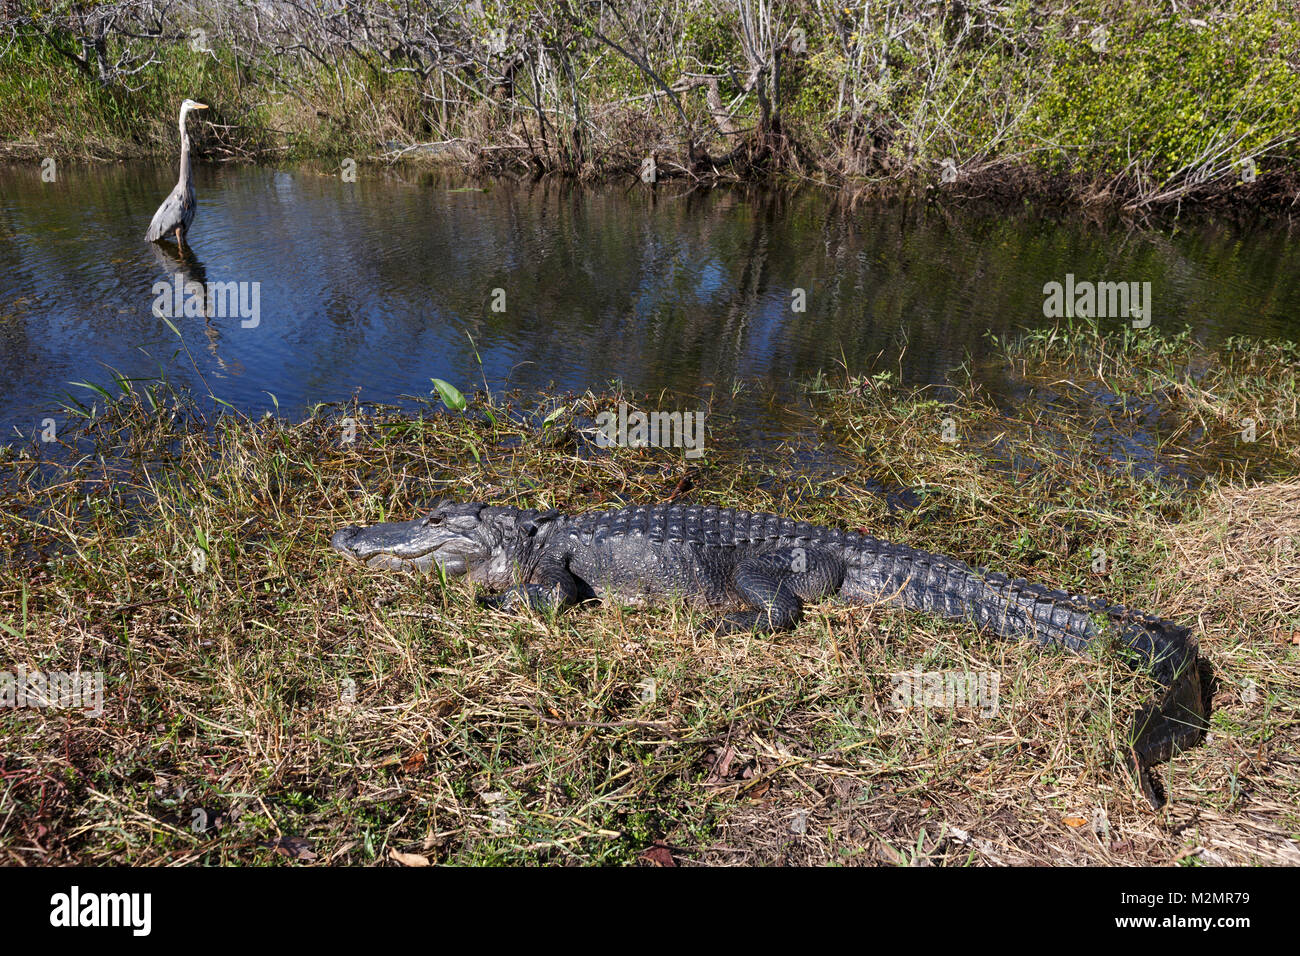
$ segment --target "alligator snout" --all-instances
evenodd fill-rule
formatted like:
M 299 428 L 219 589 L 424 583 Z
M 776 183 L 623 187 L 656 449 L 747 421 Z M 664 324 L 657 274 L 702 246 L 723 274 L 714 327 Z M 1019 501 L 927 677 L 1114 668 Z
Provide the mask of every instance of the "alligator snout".
M 377 569 L 428 571 L 438 564 L 449 574 L 458 575 L 467 571 L 467 551 L 477 547 L 476 542 L 438 525 L 429 525 L 422 518 L 404 522 L 384 522 L 369 526 L 348 525 L 334 532 L 330 539 L 331 546 L 353 562 Z
M 358 526 L 346 526 L 334 532 L 330 539 L 331 546 L 342 553 L 353 562 L 360 563 L 360 559 L 352 548 L 352 543 L 362 528 Z

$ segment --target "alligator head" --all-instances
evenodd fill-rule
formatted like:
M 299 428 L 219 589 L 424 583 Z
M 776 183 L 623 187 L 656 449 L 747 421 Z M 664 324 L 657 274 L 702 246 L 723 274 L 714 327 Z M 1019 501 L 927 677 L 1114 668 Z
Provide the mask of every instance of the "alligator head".
M 351 560 L 376 568 L 393 569 L 408 568 L 428 572 L 436 563 L 450 575 L 467 574 L 472 566 L 488 559 L 493 544 L 484 532 L 483 510 L 487 507 L 481 503 L 439 502 L 426 516 L 408 521 L 381 523 L 365 527 L 347 526 L 331 535 L 331 545 Z
M 544 512 L 441 500 L 426 516 L 403 522 L 387 522 L 365 527 L 347 526 L 333 533 L 329 543 L 351 560 L 374 568 L 428 571 L 437 565 L 449 576 L 469 575 L 470 579 L 492 586 L 505 586 L 513 580 L 515 569 L 529 562 L 539 528 L 558 512 Z

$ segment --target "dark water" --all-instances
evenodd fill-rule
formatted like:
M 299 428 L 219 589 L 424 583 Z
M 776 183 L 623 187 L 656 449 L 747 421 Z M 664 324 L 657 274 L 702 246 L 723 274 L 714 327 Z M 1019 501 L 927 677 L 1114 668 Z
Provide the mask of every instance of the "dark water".
M 429 394 L 434 375 L 463 387 L 599 390 L 617 378 L 637 392 L 669 391 L 666 409 L 742 384 L 740 426 L 757 442 L 784 437 L 801 426 L 785 398 L 820 371 L 894 369 L 909 383 L 940 383 L 964 361 L 985 377 L 1003 374 L 983 363 L 988 335 L 1045 324 L 1043 285 L 1072 273 L 1080 279 L 1151 283 L 1153 324 L 1171 329 L 1186 324 L 1211 343 L 1235 333 L 1300 338 L 1300 252 L 1284 224 L 1239 231 L 1204 222 L 1172 231 L 1145 231 L 996 210 L 956 210 L 921 204 L 846 208 L 823 195 L 576 186 L 561 183 L 497 184 L 482 192 L 425 176 L 362 170 L 355 185 L 308 169 L 199 168 L 196 175 L 199 203 L 188 262 L 141 239 L 154 209 L 175 181 L 171 168 L 132 165 L 101 168 L 63 167 L 55 183 L 42 183 L 38 168 L 0 168 L 0 441 L 32 436 L 66 393 L 94 400 L 73 381 L 111 382 L 110 368 L 139 379 L 165 375 L 252 413 L 274 407 L 294 416 L 312 403 Z M 241 315 L 172 318 L 184 341 L 155 314 L 155 284 L 179 274 L 204 283 L 257 283 L 257 325 L 246 328 Z M 792 312 L 793 289 L 806 290 L 806 312 Z M 505 312 L 493 311 L 495 289 L 504 290 Z

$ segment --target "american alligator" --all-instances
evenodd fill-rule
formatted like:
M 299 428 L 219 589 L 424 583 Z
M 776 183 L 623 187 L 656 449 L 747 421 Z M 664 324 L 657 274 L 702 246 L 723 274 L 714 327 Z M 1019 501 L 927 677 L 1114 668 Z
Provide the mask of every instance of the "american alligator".
M 799 622 L 804 603 L 832 595 L 854 604 L 883 602 L 973 622 L 978 628 L 1009 639 L 1028 639 L 1082 653 L 1099 645 L 1112 647 L 1150 672 L 1161 687 L 1156 700 L 1138 712 L 1124 759 L 1154 808 L 1164 803 L 1147 768 L 1196 742 L 1205 724 L 1195 638 L 1187 627 L 1095 598 L 1066 593 L 862 534 L 797 521 L 774 514 L 685 505 L 648 505 L 574 515 L 473 503 L 439 502 L 427 515 L 410 521 L 342 528 L 333 534 L 330 544 L 351 559 L 376 568 L 429 570 L 438 565 L 447 575 L 463 575 L 497 593 L 479 598 L 483 604 L 505 610 L 527 607 L 557 610 L 586 601 L 611 597 L 627 603 L 653 603 L 677 595 L 721 613 L 710 622 L 719 632 L 785 630 Z

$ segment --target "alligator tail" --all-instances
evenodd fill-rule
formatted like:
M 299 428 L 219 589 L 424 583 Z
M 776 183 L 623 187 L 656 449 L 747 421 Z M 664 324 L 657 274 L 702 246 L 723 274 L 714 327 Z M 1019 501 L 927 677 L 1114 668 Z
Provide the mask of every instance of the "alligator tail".
M 864 537 L 850 561 L 857 599 L 890 599 L 908 608 L 972 621 L 982 629 L 1008 639 L 1035 641 L 1043 645 L 1064 647 L 1081 654 L 1112 646 L 1136 666 L 1148 670 L 1161 686 L 1156 699 L 1137 713 L 1124 760 L 1154 809 L 1165 803 L 1148 769 L 1195 743 L 1205 727 L 1205 708 L 1202 695 L 1196 638 L 1187 627 L 1095 598 L 1072 594 L 974 567 L 950 558 Z

